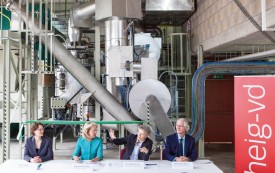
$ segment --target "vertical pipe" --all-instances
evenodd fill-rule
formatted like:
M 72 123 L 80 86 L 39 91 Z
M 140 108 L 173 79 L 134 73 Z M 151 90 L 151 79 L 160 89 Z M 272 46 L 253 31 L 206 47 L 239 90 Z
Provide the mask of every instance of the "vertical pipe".
M 23 83 L 22 78 L 22 67 L 23 55 L 22 51 L 23 51 L 22 45 L 21 34 L 22 34 L 21 27 L 19 27 L 19 35 L 20 33 L 19 42 L 19 58 L 18 56 L 19 65 L 18 69 L 19 77 L 18 81 L 19 83 L 19 92 L 18 90 L 19 96 L 19 129 L 21 129 L 22 123 L 22 115 L 23 117 L 22 110 L 22 94 L 23 88 L 22 81 Z M 22 159 L 22 139 L 19 139 L 19 159 Z M 19 18 L 19 23 L 21 23 L 21 18 Z
M 122 97 L 121 93 L 118 89 L 118 88 L 115 84 L 115 80 L 117 80 L 120 78 L 113 78 L 109 77 L 111 65 L 109 61 L 109 57 L 110 53 L 109 52 L 113 46 L 123 46 L 127 45 L 127 31 L 125 31 L 127 24 L 126 20 L 122 20 L 118 18 L 112 18 L 111 20 L 105 21 L 105 57 L 106 77 L 106 87 L 109 92 L 121 103 L 122 101 Z M 104 110 L 104 115 L 106 120 L 112 119 L 109 114 L 105 111 Z
M 110 49 L 114 46 L 126 46 L 127 44 L 127 31 L 125 31 L 126 27 L 127 24 L 125 20 L 121 20 L 116 18 L 111 20 L 105 21 L 105 53 L 106 61 L 105 59 L 106 71 L 106 87 L 108 91 L 114 95 L 117 95 L 115 87 L 115 86 L 112 81 L 112 79 L 108 76 L 110 73 L 110 65 L 109 60 L 108 58 Z
M 99 82 L 100 80 L 100 28 L 99 26 L 95 26 L 95 49 L 94 54 L 95 70 L 95 77 Z M 100 110 L 100 104 L 97 102 L 95 102 L 95 116 L 96 120 L 100 120 L 101 119 Z M 98 128 L 97 136 L 100 136 L 100 132 L 101 130 L 99 125 Z
M 173 36 L 171 33 L 170 37 L 171 41 L 171 71 L 174 71 L 173 67 L 174 63 L 173 60 L 174 56 L 173 51 Z

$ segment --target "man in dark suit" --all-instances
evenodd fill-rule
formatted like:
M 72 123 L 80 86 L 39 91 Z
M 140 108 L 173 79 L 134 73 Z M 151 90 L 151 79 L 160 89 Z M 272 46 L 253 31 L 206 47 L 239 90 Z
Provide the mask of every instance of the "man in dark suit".
M 31 132 L 32 136 L 28 138 L 27 139 L 25 145 L 24 156 L 24 160 L 35 163 L 38 163 L 50 160 L 54 160 L 53 159 L 52 140 L 48 137 L 44 136 L 44 128 L 42 124 L 37 122 L 33 124 L 31 128 Z
M 177 133 L 167 136 L 165 146 L 164 154 L 164 158 L 170 161 L 184 162 L 189 161 L 193 161 L 197 160 L 198 156 L 197 151 L 195 145 L 195 139 L 186 133 L 190 128 L 186 119 L 182 118 L 176 121 L 176 131 Z
M 151 156 L 152 144 L 153 144 L 152 140 L 147 137 L 150 135 L 150 131 L 149 127 L 144 125 L 140 125 L 138 128 L 138 134 L 136 135 L 132 134 L 126 137 L 122 138 L 116 138 L 112 129 L 109 130 L 109 134 L 111 138 L 113 143 L 117 145 L 125 145 L 126 151 L 122 157 L 123 160 L 145 160 L 145 161 L 149 160 L 150 154 Z

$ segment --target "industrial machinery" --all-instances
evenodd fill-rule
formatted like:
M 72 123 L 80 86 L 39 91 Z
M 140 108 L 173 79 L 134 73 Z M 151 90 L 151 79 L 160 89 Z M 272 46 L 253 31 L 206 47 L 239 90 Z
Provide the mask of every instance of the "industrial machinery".
M 172 21 L 171 25 L 181 24 L 194 10 L 194 2 L 186 0 L 177 5 L 175 1 L 169 1 L 172 8 L 168 9 L 159 8 L 153 8 L 154 4 L 159 2 L 155 0 L 94 0 L 86 2 L 71 3 L 69 11 L 67 5 L 58 7 L 53 0 L 39 1 L 27 1 L 7 0 L 3 2 L 6 8 L 5 15 L 10 21 L 2 27 L 1 36 L 5 59 L 4 65 L 16 59 L 18 63 L 13 63 L 14 69 L 11 76 L 4 75 L 3 86 L 4 103 L 9 104 L 7 100 L 13 97 L 18 97 L 16 120 L 10 119 L 10 110 L 3 108 L 3 126 L 8 129 L 7 125 L 11 121 L 18 122 L 41 119 L 68 120 L 76 120 L 87 121 L 93 119 L 100 121 L 124 121 L 143 120 L 148 122 L 154 131 L 159 131 L 163 138 L 175 131 L 167 113 L 172 102 L 175 109 L 174 93 L 172 99 L 170 92 L 166 85 L 159 81 L 159 73 L 167 71 L 173 75 L 190 76 L 190 56 L 188 46 L 185 51 L 181 51 L 181 58 L 172 63 L 168 63 L 160 67 L 163 63 L 162 50 L 166 38 L 156 26 L 167 21 Z M 176 12 L 170 14 L 184 14 L 185 18 L 176 16 L 169 18 L 155 20 L 153 19 L 161 13 L 167 14 L 172 11 Z M 125 129 L 131 133 L 136 133 L 137 125 L 124 124 Z M 5 83 L 11 83 L 14 92 L 10 95 L 10 90 L 6 89 Z M 103 124 L 101 128 L 111 128 L 118 129 L 117 125 Z M 182 60 L 183 52 L 188 55 L 186 60 Z M 9 140 L 8 136 L 5 131 L 3 140 Z M 180 35 L 180 45 L 182 46 L 182 35 Z M 167 42 L 168 47 L 172 50 L 172 46 Z M 25 132 L 28 136 L 28 128 L 26 127 Z M 58 8 L 65 8 L 65 10 L 58 10 Z M 180 71 L 174 73 L 173 69 Z M 180 66 L 174 67 L 179 62 Z M 150 33 L 145 32 L 154 30 Z

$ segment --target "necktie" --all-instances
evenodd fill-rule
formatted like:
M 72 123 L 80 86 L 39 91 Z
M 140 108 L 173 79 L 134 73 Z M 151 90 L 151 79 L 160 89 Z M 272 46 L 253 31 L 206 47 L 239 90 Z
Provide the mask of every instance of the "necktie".
M 181 137 L 179 144 L 179 156 L 183 156 L 183 139 Z

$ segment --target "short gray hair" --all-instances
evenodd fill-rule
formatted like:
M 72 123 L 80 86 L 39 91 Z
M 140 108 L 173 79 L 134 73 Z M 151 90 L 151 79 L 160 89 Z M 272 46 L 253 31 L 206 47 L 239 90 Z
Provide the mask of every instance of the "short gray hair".
M 150 135 L 151 131 L 150 127 L 146 125 L 140 125 L 139 124 L 138 129 L 140 129 L 147 133 L 148 137 Z
M 181 121 L 184 123 L 184 126 L 187 132 L 188 131 L 190 130 L 190 127 L 188 123 L 189 122 L 188 119 L 184 118 L 181 118 L 177 120 L 178 121 L 176 122 Z

